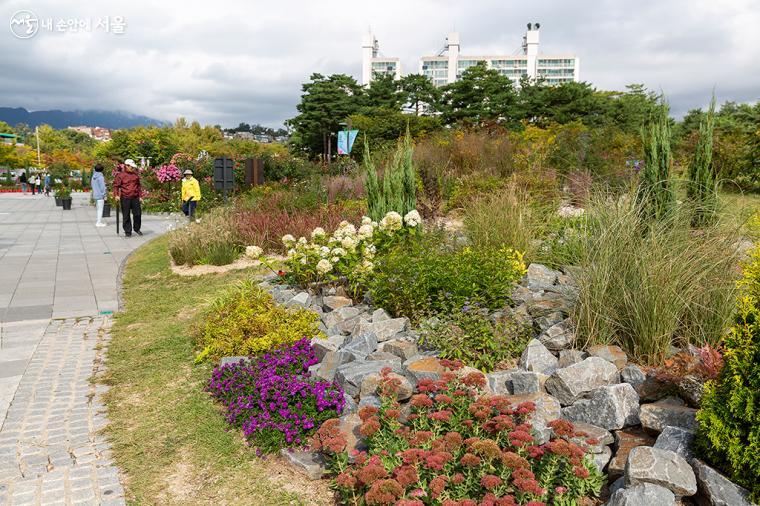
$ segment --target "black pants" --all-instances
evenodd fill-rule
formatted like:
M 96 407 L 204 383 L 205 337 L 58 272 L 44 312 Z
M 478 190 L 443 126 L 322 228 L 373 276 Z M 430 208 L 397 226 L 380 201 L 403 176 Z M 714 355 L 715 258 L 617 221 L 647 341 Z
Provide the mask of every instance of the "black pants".
M 139 233 L 141 226 L 141 213 L 140 198 L 130 198 L 122 197 L 120 200 L 121 209 L 123 216 L 123 230 L 126 235 L 131 235 L 133 228 L 133 221 L 134 223 L 134 231 Z M 132 216 L 129 215 L 131 210 Z
M 182 208 L 184 215 L 192 219 L 193 217 L 194 219 L 197 202 L 193 200 L 188 200 L 183 203 Z

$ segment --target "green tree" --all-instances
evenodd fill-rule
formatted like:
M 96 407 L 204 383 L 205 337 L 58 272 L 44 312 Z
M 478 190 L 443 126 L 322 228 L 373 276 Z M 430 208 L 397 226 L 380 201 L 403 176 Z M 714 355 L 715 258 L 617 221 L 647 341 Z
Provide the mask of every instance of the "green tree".
M 714 121 L 715 117 L 715 96 L 713 95 L 708 111 L 700 122 L 699 129 L 699 137 L 693 157 L 689 166 L 688 173 L 689 183 L 687 187 L 687 194 L 689 198 L 695 205 L 695 213 L 691 223 L 695 226 L 701 226 L 713 222 L 715 217 L 717 201 L 717 183 L 712 162 Z
M 517 106 L 517 96 L 511 80 L 494 69 L 488 69 L 483 61 L 479 63 L 466 69 L 459 80 L 444 87 L 442 91 L 443 95 L 440 108 L 442 113 L 444 122 L 448 124 L 461 123 L 478 126 L 494 123 L 513 128 L 519 124 L 519 112 Z
M 364 158 L 364 168 L 366 176 L 367 202 L 369 216 L 374 220 L 378 221 L 391 211 L 397 212 L 403 216 L 410 211 L 416 209 L 416 170 L 413 163 L 413 150 L 411 136 L 408 131 L 403 140 L 397 143 L 397 147 L 380 180 L 367 143 L 365 141 Z
M 370 108 L 379 108 L 391 110 L 400 110 L 401 106 L 405 101 L 405 97 L 400 89 L 399 82 L 393 74 L 376 73 L 365 92 L 365 105 Z
M 667 104 L 663 101 L 659 109 L 642 132 L 642 141 L 644 149 L 644 167 L 641 174 L 637 194 L 637 200 L 646 217 L 650 219 L 662 219 L 669 215 L 675 203 L 675 196 L 671 179 L 672 158 L 670 121 Z
M 414 109 L 415 115 L 419 116 L 421 111 L 433 112 L 438 110 L 441 97 L 441 90 L 435 86 L 429 78 L 420 74 L 410 74 L 400 79 L 400 86 L 409 107 Z
M 362 104 L 363 96 L 363 90 L 353 77 L 341 74 L 326 76 L 316 73 L 311 76 L 310 82 L 303 84 L 301 101 L 297 107 L 299 114 L 285 123 L 294 130 L 290 141 L 295 149 L 303 151 L 312 156 L 325 153 L 334 133 L 338 131 L 347 117 L 358 112 Z

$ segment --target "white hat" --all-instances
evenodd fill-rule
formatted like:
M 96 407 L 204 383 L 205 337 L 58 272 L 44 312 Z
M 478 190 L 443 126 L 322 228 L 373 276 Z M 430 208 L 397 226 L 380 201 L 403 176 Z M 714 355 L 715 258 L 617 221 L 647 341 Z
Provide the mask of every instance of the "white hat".
M 189 175 L 187 174 L 191 175 L 193 174 L 192 170 L 188 169 L 183 172 L 184 175 Z
M 137 166 L 134 160 L 130 159 L 126 159 L 124 163 L 126 165 L 135 168 L 137 168 Z

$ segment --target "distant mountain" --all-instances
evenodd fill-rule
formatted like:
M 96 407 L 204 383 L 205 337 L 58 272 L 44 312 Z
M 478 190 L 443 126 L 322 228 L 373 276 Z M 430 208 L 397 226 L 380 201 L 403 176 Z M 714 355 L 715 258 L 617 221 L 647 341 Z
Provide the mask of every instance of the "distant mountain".
M 0 107 L 0 120 L 14 126 L 19 123 L 24 123 L 32 127 L 47 124 L 57 129 L 62 129 L 71 126 L 98 126 L 110 129 L 118 129 L 139 126 L 155 125 L 160 126 L 167 123 L 144 116 L 115 111 L 65 111 L 57 110 L 35 111 L 30 112 L 23 108 Z

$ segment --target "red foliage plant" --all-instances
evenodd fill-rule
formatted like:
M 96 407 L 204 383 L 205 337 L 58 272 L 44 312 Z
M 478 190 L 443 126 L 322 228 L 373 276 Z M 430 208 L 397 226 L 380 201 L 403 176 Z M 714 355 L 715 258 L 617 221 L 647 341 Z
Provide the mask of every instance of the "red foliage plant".
M 540 443 L 530 424 L 537 408 L 530 401 L 514 405 L 506 396 L 484 394 L 484 377 L 478 372 L 465 374 L 457 362 L 447 362 L 448 371 L 437 380 L 427 379 L 420 381 L 410 403 L 411 413 L 400 407 L 395 391 L 399 387 L 388 369 L 381 372 L 381 407 L 363 407 L 358 414 L 362 421 L 359 431 L 365 439 L 368 451 L 351 454 L 341 449 L 346 441 L 336 433 L 338 421 L 328 421 L 317 431 L 313 446 L 324 454 L 336 474 L 335 487 L 343 503 L 354 505 L 416 505 L 441 504 L 451 506 L 573 504 L 599 492 L 603 480 L 587 450 L 575 442 L 586 440 L 587 435 L 575 429 L 570 422 L 559 420 L 548 422 L 555 437 L 547 442 Z

